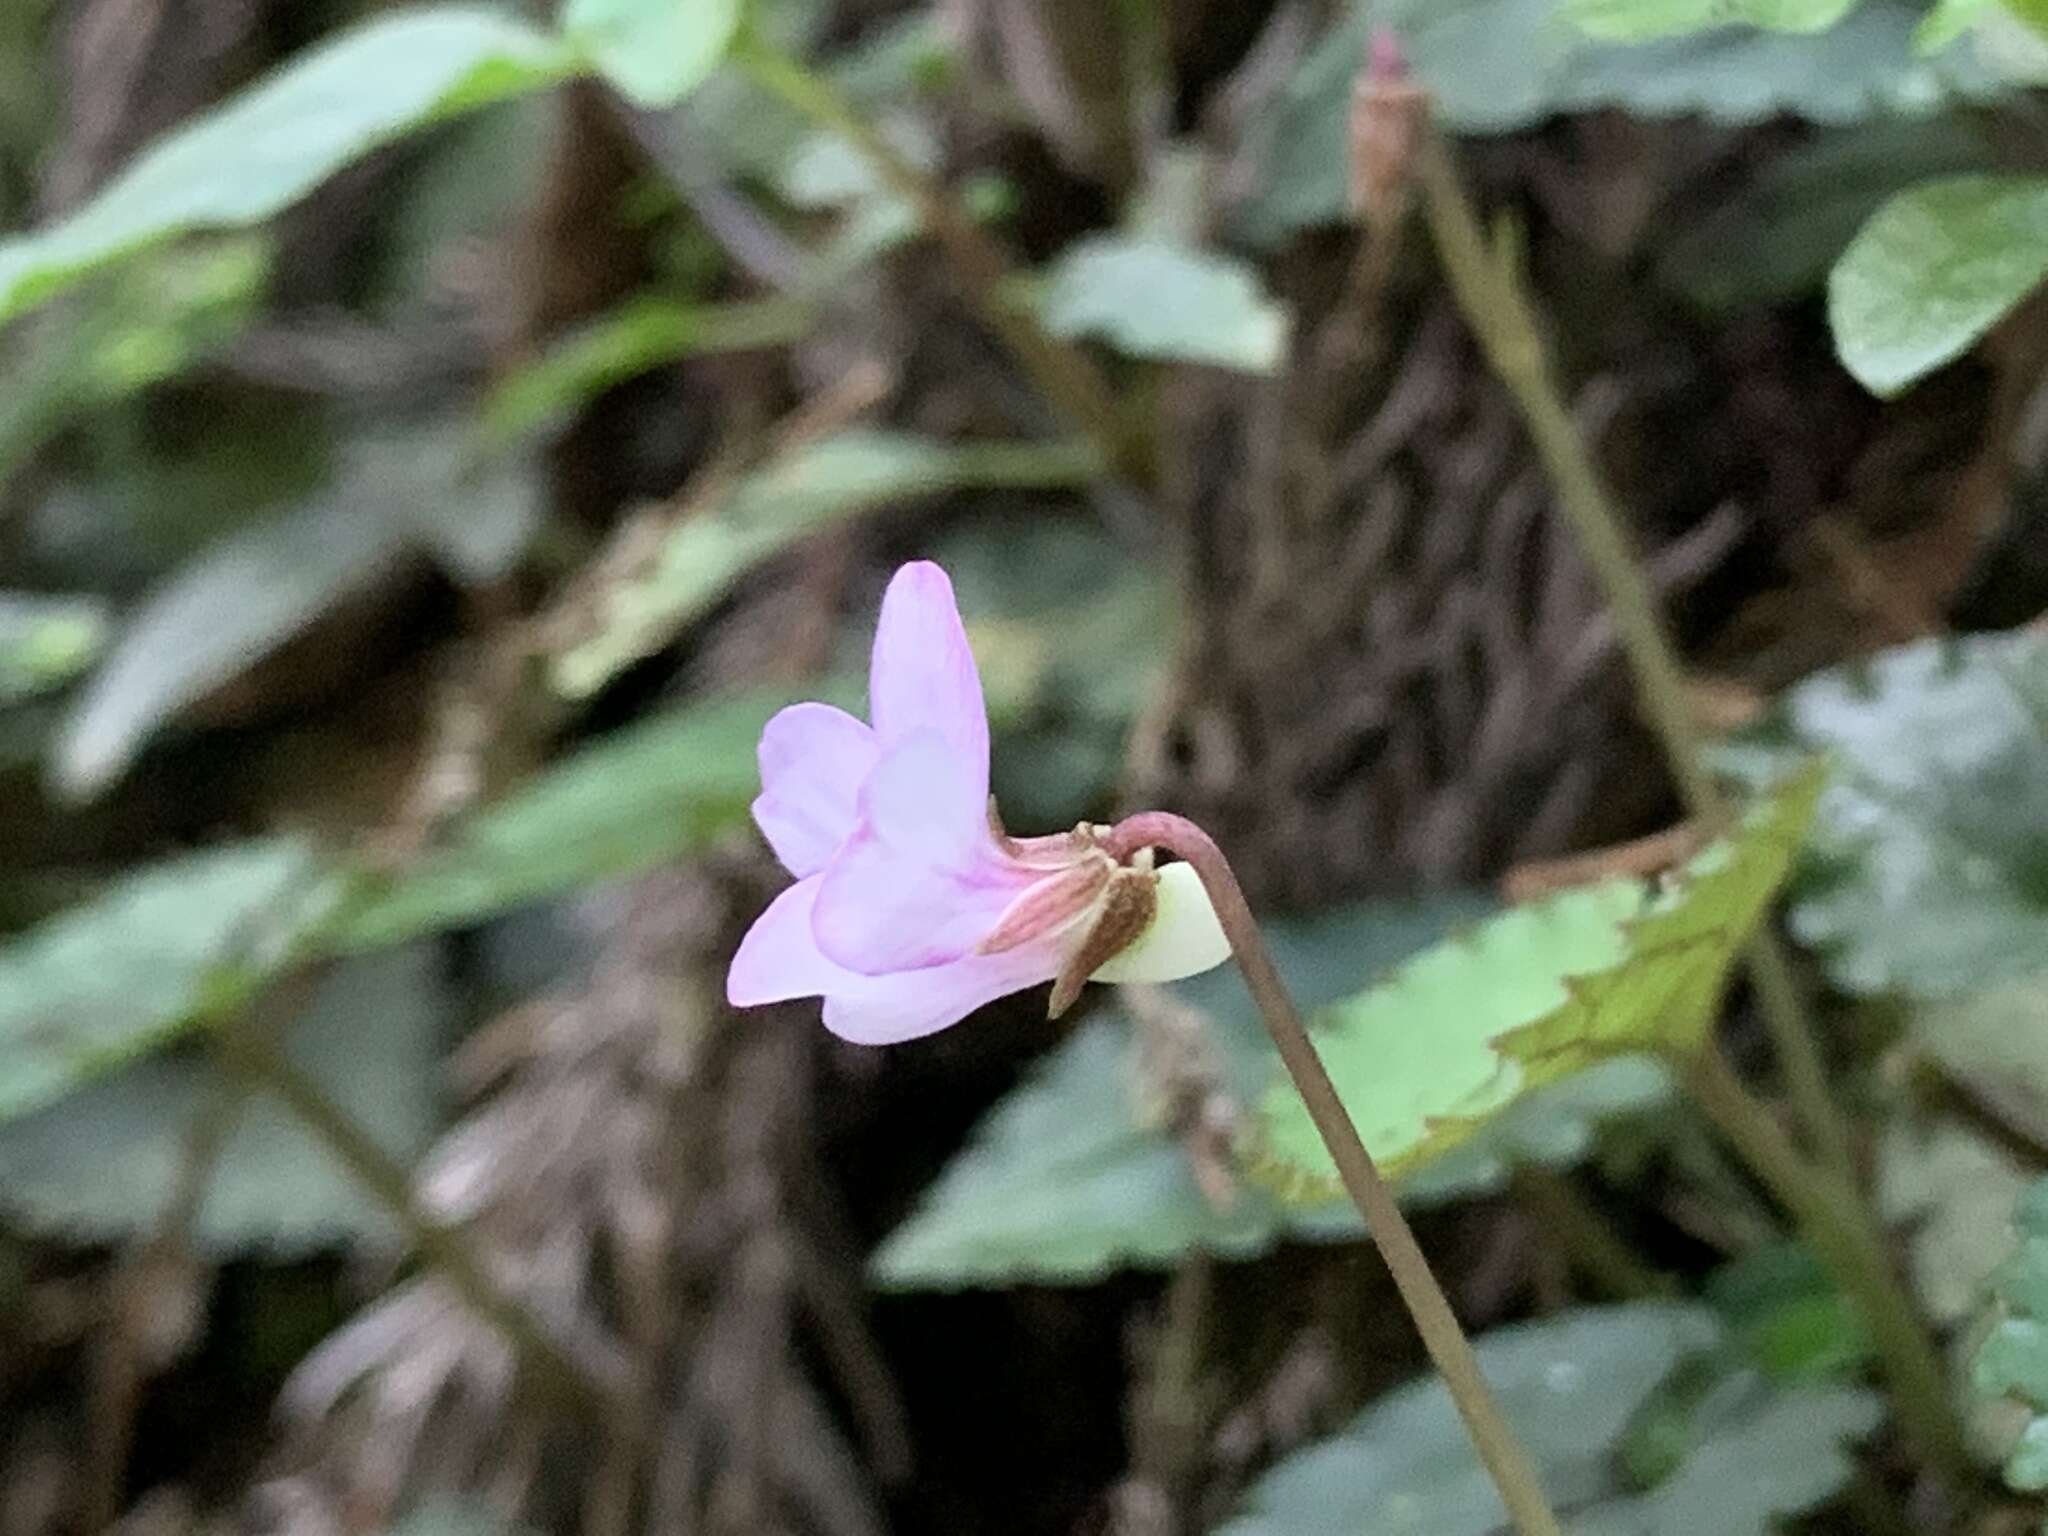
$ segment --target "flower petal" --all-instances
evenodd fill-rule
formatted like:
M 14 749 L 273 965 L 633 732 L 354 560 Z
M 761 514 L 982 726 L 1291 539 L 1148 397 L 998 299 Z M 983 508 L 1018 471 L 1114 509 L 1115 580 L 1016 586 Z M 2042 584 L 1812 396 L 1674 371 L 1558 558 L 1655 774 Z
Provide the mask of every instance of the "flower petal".
M 886 751 L 861 794 L 861 821 L 824 872 L 813 924 L 818 947 L 829 959 L 859 974 L 875 976 L 945 964 L 968 954 L 995 928 L 1012 899 L 1046 872 L 1024 868 L 1004 856 L 989 829 L 977 784 L 950 744 L 933 731 L 922 731 Z
M 1157 983 L 1181 979 L 1211 969 L 1230 957 L 1230 946 L 1208 897 L 1192 867 L 1183 862 L 1161 867 L 1154 891 L 1156 907 L 1152 922 L 1136 940 L 1093 972 L 1091 979 L 1100 982 L 1127 983 Z
M 1033 945 L 987 956 L 972 956 L 950 964 L 883 977 L 859 977 L 860 986 L 826 996 L 822 1021 L 834 1034 L 857 1044 L 884 1045 L 929 1035 L 954 1024 L 988 1002 L 1051 979 L 1058 957 L 1046 947 Z
M 918 732 L 932 729 L 942 737 L 977 786 L 976 803 L 985 804 L 988 793 L 989 738 L 984 699 L 976 665 L 946 572 L 933 562 L 916 562 L 904 565 L 892 579 L 884 599 L 873 646 L 869 687 L 871 720 L 886 749 Z
M 819 872 L 856 827 L 861 789 L 881 757 L 874 730 L 848 713 L 824 703 L 806 702 L 782 709 L 765 726 L 757 749 L 763 790 L 752 804 L 754 818 L 784 867 L 800 878 Z
M 811 996 L 821 996 L 833 988 L 865 981 L 833 963 L 820 953 L 812 934 L 813 909 L 821 879 L 815 876 L 797 882 L 779 894 L 754 922 L 738 946 L 728 971 L 727 998 L 734 1006 L 747 1007 Z
M 995 956 L 974 956 L 950 965 L 884 977 L 868 977 L 846 971 L 819 953 L 811 937 L 813 909 L 820 882 L 813 876 L 784 890 L 758 918 L 740 945 L 728 973 L 727 999 L 735 1006 L 751 1006 L 822 994 L 825 1024 L 835 1033 L 857 1044 L 882 1045 L 929 1035 L 956 1022 L 989 1001 L 1050 979 L 1058 958 L 1048 945 L 1026 946 Z

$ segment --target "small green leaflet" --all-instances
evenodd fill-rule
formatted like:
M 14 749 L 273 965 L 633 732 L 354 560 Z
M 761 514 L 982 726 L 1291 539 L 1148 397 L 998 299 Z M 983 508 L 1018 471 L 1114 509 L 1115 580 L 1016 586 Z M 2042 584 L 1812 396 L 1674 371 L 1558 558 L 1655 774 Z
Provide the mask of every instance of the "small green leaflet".
M 1888 398 L 1969 349 L 2048 275 L 2048 180 L 2027 176 L 1968 175 L 1925 183 L 1894 196 L 1877 211 L 1837 261 L 1829 280 L 1828 313 L 1837 349 L 1844 366 L 1871 392 Z
M 43 594 L 0 591 L 0 707 L 62 688 L 95 662 L 106 643 L 110 626 L 104 601 L 95 596 L 57 597 Z
M 277 214 L 347 163 L 428 123 L 561 80 L 576 70 L 575 57 L 557 38 L 490 8 L 452 4 L 391 12 L 326 39 L 244 91 L 158 140 L 80 209 L 40 230 L 0 244 L 0 320 L 47 300 L 94 269 L 177 235 L 204 229 L 247 228 Z
M 1729 1331 L 1731 1347 L 1776 1381 L 1803 1382 L 1842 1376 L 1864 1366 L 1874 1353 L 1869 1328 L 1856 1304 L 1842 1291 L 1811 1250 L 1790 1240 L 1751 1250 L 1722 1266 L 1708 1278 L 1702 1298 L 1713 1307 Z
M 568 0 L 560 16 L 567 41 L 588 55 L 619 92 L 640 107 L 654 109 L 673 106 L 704 80 L 722 60 L 741 20 L 742 0 Z
M 2025 632 L 1908 644 L 1805 679 L 1781 695 L 1764 721 L 1719 753 L 1723 768 L 1760 784 L 1814 753 L 1826 753 L 1834 769 L 1814 819 L 1806 864 L 1792 890 L 1792 933 L 1819 952 L 1835 984 L 1852 993 L 1904 992 L 1920 999 L 1958 999 L 2039 970 L 2048 943 L 2048 638 Z
M 1690 1304 L 1636 1303 L 1578 1311 L 1489 1333 L 1475 1342 L 1479 1366 L 1556 1507 L 1569 1514 L 1572 1536 L 1771 1536 L 1777 1517 L 1808 1508 L 1840 1488 L 1854 1469 L 1846 1445 L 1876 1427 L 1881 1412 L 1874 1394 L 1840 1385 L 1781 1385 L 1745 1372 L 1712 1369 L 1726 1342 L 1712 1312 Z M 1388 1393 L 1335 1436 L 1288 1457 L 1256 1484 L 1219 1536 L 1496 1536 L 1508 1528 L 1504 1510 L 1440 1380 L 1427 1377 Z
M 2008 1454 L 2004 1470 L 2007 1484 L 2023 1493 L 2048 1490 L 2048 1179 L 2035 1184 L 2018 1201 L 2012 1214 L 2019 1245 L 1995 1277 L 1994 1288 L 2006 1314 L 1979 1349 L 1972 1366 L 1971 1379 L 1974 1390 L 1985 1397 L 2016 1399 L 2033 1413 Z
M 1255 269 L 1240 261 L 1187 248 L 1154 236 L 1098 235 L 1077 240 L 1060 254 L 1044 275 L 1037 298 L 1041 322 L 1056 335 L 1097 337 L 1135 357 L 1205 363 L 1252 373 L 1272 374 L 1285 358 L 1288 328 L 1287 312 L 1265 294 Z
M 1458 1144 L 1530 1090 L 1615 1055 L 1644 1052 L 1682 1058 L 1696 1048 L 1710 1027 L 1726 974 L 1790 869 L 1822 783 L 1817 764 L 1797 774 L 1751 809 L 1735 831 L 1699 854 L 1662 890 L 1631 880 L 1612 881 L 1511 910 L 1408 961 L 1385 983 L 1322 1011 L 1312 1023 L 1318 1050 L 1367 1147 L 1391 1177 Z M 1337 1188 L 1334 1168 L 1291 1082 L 1273 1081 L 1259 1102 L 1259 1131 L 1250 1152 L 1255 1172 L 1289 1199 L 1325 1199 Z

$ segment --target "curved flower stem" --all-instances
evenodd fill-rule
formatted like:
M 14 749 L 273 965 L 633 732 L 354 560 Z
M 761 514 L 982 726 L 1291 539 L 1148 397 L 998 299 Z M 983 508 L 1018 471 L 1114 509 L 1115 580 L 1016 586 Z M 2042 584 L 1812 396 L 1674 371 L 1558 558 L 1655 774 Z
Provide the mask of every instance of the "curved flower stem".
M 1412 1231 L 1341 1102 L 1274 965 L 1234 873 L 1216 843 L 1198 826 L 1172 813 L 1145 812 L 1124 819 L 1099 837 L 1100 845 L 1121 863 L 1143 848 L 1162 848 L 1184 859 L 1201 879 L 1266 1027 L 1354 1203 L 1365 1220 L 1404 1301 L 1520 1536 L 1563 1536 L 1527 1453 L 1509 1428 L 1483 1378 L 1475 1356 Z

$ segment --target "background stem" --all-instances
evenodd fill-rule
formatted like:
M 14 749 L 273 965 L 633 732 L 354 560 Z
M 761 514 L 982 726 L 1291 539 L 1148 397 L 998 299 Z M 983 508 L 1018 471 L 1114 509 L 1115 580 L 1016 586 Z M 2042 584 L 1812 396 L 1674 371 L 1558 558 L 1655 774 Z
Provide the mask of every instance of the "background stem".
M 1730 811 L 1704 763 L 1679 661 L 1618 515 L 1549 368 L 1542 336 L 1512 247 L 1484 238 L 1447 143 L 1426 133 L 1415 161 L 1425 212 L 1454 295 L 1491 366 L 1512 395 L 1556 489 L 1558 501 L 1609 602 L 1643 708 L 1660 739 L 1687 808 L 1708 827 L 1724 824 Z M 1754 1103 L 1710 1040 L 1700 1063 L 1685 1079 L 1717 1128 L 1800 1223 L 1810 1242 L 1867 1313 L 1904 1422 L 1926 1452 L 1950 1470 L 1966 1466 L 1937 1351 L 1901 1284 L 1859 1190 L 1848 1129 L 1828 1091 L 1822 1057 L 1781 946 L 1768 932 L 1755 939 L 1749 955 L 1759 1006 L 1772 1036 L 1793 1105 L 1824 1166 L 1810 1165 L 1763 1108 Z
M 1694 1100 L 1772 1194 L 1793 1214 L 1817 1251 L 1864 1310 L 1904 1427 L 1923 1452 L 1952 1477 L 1966 1479 L 1973 1474 L 1970 1459 L 1955 1417 L 1944 1372 L 1909 1301 L 1896 1282 L 1888 1253 L 1864 1219 L 1857 1192 L 1803 1159 L 1769 1110 L 1749 1093 L 1719 1048 L 1710 1042 L 1697 1058 L 1679 1065 Z
M 1435 134 L 1426 134 L 1416 159 L 1423 207 L 1456 300 L 1491 366 L 1514 398 L 1576 540 L 1608 601 L 1643 711 L 1654 728 L 1688 812 L 1710 828 L 1725 823 L 1730 808 L 1706 769 L 1682 668 L 1619 516 L 1551 372 L 1537 319 L 1514 254 L 1504 243 L 1488 246 L 1447 145 Z M 1806 1017 L 1785 956 L 1773 936 L 1761 933 L 1751 947 L 1750 964 L 1760 1006 L 1802 1124 L 1824 1161 L 1843 1181 L 1854 1183 L 1854 1159 L 1847 1127 L 1829 1093 L 1816 1032 Z
M 414 1195 L 410 1175 L 325 1094 L 321 1086 L 299 1069 L 259 1024 L 245 1020 L 226 1024 L 218 1041 L 222 1058 L 252 1083 L 276 1095 L 390 1214 L 413 1245 L 475 1312 L 500 1330 L 543 1389 L 581 1410 L 612 1418 L 613 1394 L 565 1350 L 526 1308 L 501 1288 L 459 1228 L 448 1227 L 423 1210 Z
M 1326 1072 L 1275 967 L 1233 871 L 1216 843 L 1196 825 L 1170 813 L 1150 812 L 1129 817 L 1108 831 L 1101 844 L 1121 863 L 1144 847 L 1162 848 L 1182 858 L 1195 870 L 1210 898 L 1262 1019 L 1347 1189 L 1370 1230 L 1430 1356 L 1439 1371 L 1520 1536 L 1563 1536 L 1530 1458 L 1501 1415 L 1469 1343 L 1393 1195 L 1370 1156 Z
M 1128 426 L 1106 381 L 1084 352 L 1047 332 L 1006 293 L 1013 272 L 1000 247 L 935 183 L 861 116 L 827 79 L 750 31 L 734 43 L 732 58 L 754 81 L 845 141 L 865 159 L 884 183 L 915 210 L 922 226 L 937 241 L 976 315 L 1007 349 L 1061 415 L 1093 439 L 1106 464 L 1137 484 L 1150 485 L 1154 469 L 1150 450 Z

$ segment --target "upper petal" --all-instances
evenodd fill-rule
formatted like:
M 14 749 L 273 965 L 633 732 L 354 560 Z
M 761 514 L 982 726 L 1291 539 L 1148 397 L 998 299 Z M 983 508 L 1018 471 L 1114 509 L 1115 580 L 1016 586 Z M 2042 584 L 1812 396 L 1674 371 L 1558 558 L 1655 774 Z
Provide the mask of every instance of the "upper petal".
M 922 730 L 936 731 L 977 783 L 976 801 L 987 801 L 989 742 L 985 705 L 980 680 L 947 574 L 933 562 L 916 562 L 904 565 L 893 578 L 884 597 L 872 652 L 869 694 L 871 721 L 886 749 Z
M 782 709 L 765 726 L 757 749 L 763 790 L 753 803 L 753 816 L 784 867 L 800 878 L 820 871 L 853 831 L 859 816 L 859 793 L 881 757 L 874 730 L 846 712 L 824 703 L 806 702 Z
M 944 738 L 925 730 L 888 749 L 862 791 L 860 823 L 823 873 L 813 928 L 821 953 L 851 971 L 872 976 L 944 964 L 968 954 L 993 929 L 1014 897 L 1046 872 L 1024 868 L 1004 856 L 989 829 L 978 783 Z

